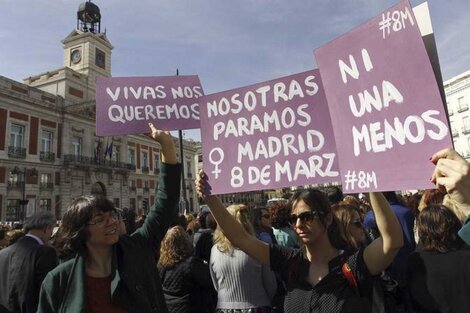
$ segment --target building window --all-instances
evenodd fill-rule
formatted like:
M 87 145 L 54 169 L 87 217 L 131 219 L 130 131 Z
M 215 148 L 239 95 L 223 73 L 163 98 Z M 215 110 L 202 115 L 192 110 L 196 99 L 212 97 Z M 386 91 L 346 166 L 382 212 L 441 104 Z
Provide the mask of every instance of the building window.
M 42 152 L 52 152 L 53 150 L 53 137 L 54 133 L 50 131 L 44 130 L 42 131 L 41 146 Z
M 154 172 L 157 173 L 158 173 L 160 168 L 160 159 L 159 154 L 153 154 L 154 162 L 153 160 Z
M 129 162 L 130 164 L 135 166 L 136 162 L 135 157 L 135 151 L 133 149 L 129 149 L 128 151 L 129 155 Z
M 40 188 L 43 189 L 52 189 L 53 187 L 52 178 L 52 174 L 45 173 L 41 173 L 40 178 Z
M 40 199 L 39 202 L 39 209 L 42 211 L 51 211 L 52 207 L 51 205 L 52 203 L 51 199 Z
M 17 148 L 22 148 L 24 145 L 24 138 L 25 128 L 23 125 L 15 124 L 11 124 L 10 137 L 10 146 Z
M 148 166 L 148 153 L 146 152 L 142 152 L 142 167 L 145 168 L 143 167 L 147 168 Z
M 81 156 L 82 148 L 82 138 L 80 137 L 73 137 L 72 140 L 72 145 L 73 155 L 76 156 Z
M 134 198 L 130 198 L 130 209 L 132 210 L 136 210 L 136 199 Z
M 22 221 L 23 219 L 22 211 L 20 209 L 20 200 L 18 199 L 8 199 L 7 202 L 6 221 L 9 222 L 18 221 Z
M 458 112 L 462 112 L 468 109 L 468 105 L 465 101 L 464 97 L 459 97 L 458 100 Z
M 113 153 L 111 157 L 113 161 L 118 162 L 120 162 L 120 146 L 116 145 L 114 145 L 113 148 Z
M 191 163 L 192 162 L 188 161 L 186 163 L 186 170 L 187 176 L 188 178 L 192 178 Z

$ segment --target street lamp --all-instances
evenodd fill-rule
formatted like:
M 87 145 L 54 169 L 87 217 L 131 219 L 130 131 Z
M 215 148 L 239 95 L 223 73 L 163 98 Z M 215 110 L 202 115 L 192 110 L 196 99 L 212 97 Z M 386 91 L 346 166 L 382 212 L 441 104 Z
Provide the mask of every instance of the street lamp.
M 33 168 L 29 170 L 25 167 L 22 171 L 19 167 L 15 166 L 11 173 L 15 175 L 21 175 L 22 177 L 22 200 L 19 201 L 21 208 L 20 216 L 16 215 L 18 216 L 20 220 L 24 221 L 26 213 L 26 207 L 29 202 L 30 201 L 26 199 L 26 193 L 25 195 L 26 187 L 26 175 L 29 174 L 29 176 L 37 176 L 38 174 L 37 169 Z

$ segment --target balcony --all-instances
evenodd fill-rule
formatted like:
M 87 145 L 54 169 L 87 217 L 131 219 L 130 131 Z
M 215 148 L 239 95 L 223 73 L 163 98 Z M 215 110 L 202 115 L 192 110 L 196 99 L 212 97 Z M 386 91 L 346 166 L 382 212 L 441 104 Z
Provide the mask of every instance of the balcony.
M 9 146 L 8 147 L 8 156 L 14 158 L 22 159 L 26 158 L 26 148 L 21 147 Z
M 130 164 L 116 161 L 112 160 L 107 160 L 103 158 L 90 157 L 86 156 L 67 154 L 69 155 L 64 155 L 64 165 L 73 165 L 81 167 L 95 167 L 106 168 L 126 170 L 135 170 L 135 165 Z
M 130 185 L 129 190 L 135 192 L 136 190 L 136 186 L 134 185 L 135 186 L 131 186 Z
M 39 186 L 40 190 L 52 190 L 54 185 L 53 184 L 52 182 L 41 182 Z
M 462 133 L 465 134 L 465 135 L 470 133 L 470 125 L 464 125 L 462 128 Z
M 457 110 L 459 113 L 466 111 L 469 109 L 468 106 L 468 104 L 462 104 L 461 106 L 460 104 Z
M 44 152 L 40 152 L 40 161 L 49 162 L 54 162 L 55 160 L 55 153 L 50 152 L 46 152 L 42 151 Z
M 142 173 L 149 173 L 149 167 L 145 166 L 144 165 L 141 169 Z
M 149 187 L 147 186 L 148 187 L 143 187 L 143 191 L 144 193 L 148 193 L 149 191 Z

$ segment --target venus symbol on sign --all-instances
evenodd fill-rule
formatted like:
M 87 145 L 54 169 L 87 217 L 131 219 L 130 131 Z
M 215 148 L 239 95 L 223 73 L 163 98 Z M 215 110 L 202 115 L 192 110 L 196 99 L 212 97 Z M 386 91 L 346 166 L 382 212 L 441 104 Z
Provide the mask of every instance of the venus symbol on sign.
M 219 169 L 219 165 L 224 159 L 224 153 L 222 149 L 220 148 L 213 148 L 209 154 L 209 160 L 215 167 L 213 171 L 212 170 L 213 175 L 214 173 L 215 179 L 217 179 L 222 170 Z M 214 152 L 216 152 L 220 155 L 219 156 L 218 160 L 214 160 L 213 155 Z

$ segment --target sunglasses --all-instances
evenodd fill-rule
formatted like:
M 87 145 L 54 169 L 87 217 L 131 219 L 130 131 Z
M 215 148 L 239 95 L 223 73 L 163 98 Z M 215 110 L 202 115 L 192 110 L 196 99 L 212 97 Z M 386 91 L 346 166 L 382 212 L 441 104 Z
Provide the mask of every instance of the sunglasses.
M 290 217 L 290 223 L 294 226 L 299 218 L 302 223 L 306 222 L 309 222 L 320 217 L 319 213 L 316 211 L 307 211 L 298 215 L 294 214 L 293 213 Z

